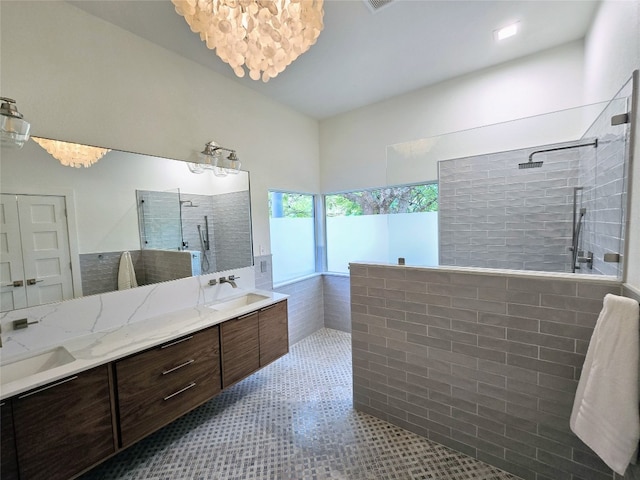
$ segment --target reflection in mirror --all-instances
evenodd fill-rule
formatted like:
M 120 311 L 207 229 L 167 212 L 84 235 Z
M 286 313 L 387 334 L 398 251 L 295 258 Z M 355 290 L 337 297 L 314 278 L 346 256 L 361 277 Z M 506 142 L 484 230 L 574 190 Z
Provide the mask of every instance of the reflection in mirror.
M 249 266 L 253 264 L 248 171 L 218 178 L 211 172 L 192 174 L 186 162 L 114 150 L 109 151 L 89 168 L 68 168 L 31 140 L 20 150 L 2 149 L 0 160 L 1 175 L 0 234 L 0 312 L 116 290 L 123 257 L 130 257 L 137 284 L 144 285 L 193 275 Z M 168 202 L 154 205 L 163 196 Z

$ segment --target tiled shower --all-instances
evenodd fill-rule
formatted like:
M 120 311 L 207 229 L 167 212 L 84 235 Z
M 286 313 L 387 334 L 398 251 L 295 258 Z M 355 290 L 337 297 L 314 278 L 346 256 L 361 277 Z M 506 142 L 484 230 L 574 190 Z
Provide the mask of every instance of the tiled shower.
M 141 285 L 244 267 L 252 264 L 251 241 L 238 241 L 238 239 L 251 239 L 250 204 L 249 191 L 244 191 L 213 195 L 189 194 L 176 191 L 138 191 L 138 212 L 141 249 L 130 250 L 138 283 Z M 117 290 L 118 267 L 122 251 L 109 252 L 98 252 L 80 255 L 83 295 L 104 293 Z
M 620 263 L 614 261 L 624 252 L 623 229 L 625 214 L 625 173 L 629 144 L 629 124 L 612 125 L 611 117 L 629 111 L 630 84 L 604 109 L 579 140 L 571 142 L 534 146 L 515 150 L 439 161 L 439 195 L 440 265 L 591 274 L 620 275 Z M 533 162 L 543 162 L 540 168 L 519 168 L 520 164 L 527 164 L 530 155 Z M 574 232 L 577 237 L 574 256 Z

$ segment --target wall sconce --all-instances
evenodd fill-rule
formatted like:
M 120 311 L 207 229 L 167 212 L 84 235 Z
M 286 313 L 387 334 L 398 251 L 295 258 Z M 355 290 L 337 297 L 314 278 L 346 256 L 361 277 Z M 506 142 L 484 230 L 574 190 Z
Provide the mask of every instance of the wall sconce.
M 237 174 L 240 169 L 241 163 L 238 158 L 235 150 L 220 146 L 214 141 L 207 142 L 203 151 L 198 154 L 198 162 L 194 163 L 189 163 L 188 166 L 191 172 L 196 174 L 200 174 L 207 170 L 213 171 L 214 175 L 222 177 L 232 174 Z M 228 156 L 223 157 L 222 152 L 229 152 Z
M 12 148 L 21 148 L 29 138 L 30 125 L 27 121 L 23 120 L 23 116 L 17 109 L 15 100 L 4 97 L 0 97 L 1 104 L 0 107 L 0 142 L 2 146 Z

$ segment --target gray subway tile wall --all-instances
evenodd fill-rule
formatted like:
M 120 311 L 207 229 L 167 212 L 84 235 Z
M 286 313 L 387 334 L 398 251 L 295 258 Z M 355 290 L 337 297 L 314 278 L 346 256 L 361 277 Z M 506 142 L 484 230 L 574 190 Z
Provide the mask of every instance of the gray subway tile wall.
M 323 274 L 323 293 L 324 315 L 324 327 L 347 332 L 351 332 L 350 301 L 350 296 L 349 277 L 344 275 Z
M 323 281 L 321 274 L 285 285 L 274 288 L 277 292 L 289 295 L 288 302 L 289 340 L 290 345 L 294 344 L 320 329 L 324 327 Z
M 180 194 L 181 208 L 181 214 L 182 248 L 187 250 L 200 252 L 201 259 L 200 266 L 202 275 L 215 272 L 219 270 L 216 263 L 217 257 L 215 237 L 216 234 L 214 218 L 215 218 L 213 195 Z
M 251 241 L 239 241 L 251 238 L 250 191 L 242 191 L 212 196 L 213 210 L 212 226 L 215 240 L 216 264 L 217 271 L 224 271 L 251 265 L 253 254 Z
M 137 190 L 138 217 L 142 249 L 151 248 L 156 249 L 177 250 L 182 248 L 180 195 L 178 191 L 166 192 Z
M 603 279 L 532 278 L 515 274 L 485 274 L 437 269 L 352 264 L 350 285 L 355 408 L 402 427 L 529 480 L 613 479 L 613 473 L 569 430 L 569 417 L 585 353 L 605 295 L 622 293 L 621 283 Z
M 104 252 L 80 255 L 80 268 L 83 296 L 116 291 L 118 286 L 118 275 L 120 259 L 123 252 L 117 251 L 115 252 Z M 130 251 L 130 252 L 137 280 L 140 285 L 146 283 L 141 250 Z
M 533 151 L 565 145 L 561 144 L 448 160 L 439 162 L 439 201 L 440 265 L 566 272 L 571 272 L 571 256 L 569 249 L 572 237 L 572 209 L 573 187 L 578 184 L 580 155 L 577 150 L 537 154 L 532 160 L 544 162 L 542 168 L 519 169 L 518 164 L 526 162 Z
M 142 251 L 142 261 L 144 265 L 146 276 L 146 282 L 149 284 L 189 277 L 193 275 L 191 253 L 188 251 L 180 251 L 160 250 L 146 249 Z

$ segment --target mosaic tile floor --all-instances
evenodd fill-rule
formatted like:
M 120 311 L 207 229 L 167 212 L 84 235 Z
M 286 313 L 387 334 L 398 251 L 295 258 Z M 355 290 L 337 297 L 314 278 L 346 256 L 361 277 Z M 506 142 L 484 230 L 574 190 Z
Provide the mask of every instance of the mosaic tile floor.
M 83 476 L 81 480 L 145 479 L 272 480 L 418 480 L 518 480 L 516 477 L 353 409 L 352 402 L 350 334 L 324 328 L 293 346 L 289 354 L 224 392 L 206 404 L 109 460 Z

